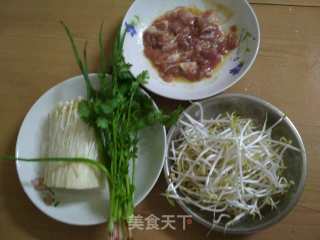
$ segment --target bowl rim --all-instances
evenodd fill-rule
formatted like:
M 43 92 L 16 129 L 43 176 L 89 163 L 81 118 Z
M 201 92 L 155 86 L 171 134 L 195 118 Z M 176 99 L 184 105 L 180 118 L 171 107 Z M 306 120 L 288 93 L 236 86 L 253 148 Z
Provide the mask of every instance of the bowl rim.
M 261 39 L 261 31 L 259 21 L 255 12 L 253 8 L 247 0 L 242 0 L 247 7 L 248 7 L 249 13 L 247 13 L 253 16 L 257 32 L 256 40 L 257 44 L 256 48 L 254 49 L 254 53 L 252 57 L 245 68 L 243 72 L 235 77 L 235 79 L 223 88 L 201 96 L 185 97 L 175 96 L 167 95 L 169 94 L 160 93 L 154 89 L 153 89 L 149 86 L 148 82 L 143 84 L 143 87 L 150 91 L 151 92 L 159 96 L 175 100 L 185 101 L 190 100 L 200 100 L 212 97 L 222 93 L 240 81 L 247 73 L 250 70 L 254 63 L 256 59 L 260 49 Z M 124 30 L 126 29 L 125 25 L 125 21 L 129 12 L 134 11 L 131 9 L 133 9 L 137 1 L 134 1 L 130 6 L 126 12 L 122 20 L 121 25 L 121 29 Z M 158 78 L 161 79 L 161 77 Z
M 254 233 L 258 231 L 269 227 L 279 222 L 289 214 L 294 208 L 298 202 L 302 195 L 304 188 L 305 183 L 307 176 L 307 159 L 306 150 L 301 136 L 291 120 L 278 108 L 273 105 L 265 100 L 255 96 L 239 93 L 226 93 L 206 99 L 199 102 L 204 103 L 214 101 L 218 99 L 233 98 L 237 98 L 246 99 L 254 102 L 264 106 L 277 114 L 285 116 L 284 120 L 297 139 L 299 147 L 301 150 L 302 163 L 301 172 L 301 179 L 297 187 L 297 190 L 292 197 L 289 202 L 281 212 L 273 218 L 254 227 L 249 228 L 245 230 L 241 230 L 236 228 L 229 228 L 225 229 L 224 227 L 217 225 L 214 226 L 209 222 L 205 220 L 189 208 L 185 203 L 180 200 L 176 200 L 180 207 L 187 213 L 191 215 L 195 221 L 207 227 L 211 230 L 227 234 L 236 235 L 242 235 Z M 176 125 L 173 125 L 170 129 L 167 135 L 167 148 L 165 152 L 166 156 L 165 162 L 163 170 L 167 184 L 170 185 L 169 174 L 170 174 L 168 160 L 168 146 L 171 144 L 172 136 L 176 128 Z M 186 112 L 195 106 L 192 104 L 183 111 Z M 182 114 L 178 117 L 178 121 L 182 118 Z

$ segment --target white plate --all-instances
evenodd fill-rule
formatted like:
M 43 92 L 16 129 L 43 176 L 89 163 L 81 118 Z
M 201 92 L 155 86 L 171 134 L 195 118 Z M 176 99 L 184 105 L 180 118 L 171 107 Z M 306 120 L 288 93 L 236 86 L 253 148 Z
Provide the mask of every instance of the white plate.
M 61 202 L 59 206 L 55 207 L 46 205 L 41 198 L 39 192 L 35 190 L 31 184 L 32 180 L 41 176 L 42 166 L 43 163 L 34 163 L 17 161 L 16 165 L 19 178 L 24 190 L 34 205 L 44 213 L 52 218 L 64 223 L 76 225 L 92 225 L 102 223 L 106 221 L 108 198 L 108 194 L 106 189 L 100 190 L 83 190 L 85 191 L 56 190 L 57 197 Z M 35 158 L 41 156 L 41 145 L 46 125 L 48 115 L 60 101 L 64 101 L 74 99 L 79 96 L 86 96 L 84 80 L 81 76 L 76 76 L 55 86 L 42 95 L 32 107 L 26 116 L 19 131 L 16 147 L 16 157 Z M 157 125 L 149 128 L 142 131 L 139 145 L 138 158 L 136 162 L 136 170 L 135 181 L 136 189 L 134 201 L 136 206 L 144 199 L 154 186 L 160 174 L 164 161 L 164 154 L 166 142 L 166 135 L 164 126 Z M 95 85 L 97 86 L 96 74 L 91 74 L 90 77 Z
M 130 32 L 128 33 L 124 43 L 124 54 L 126 61 L 132 64 L 132 71 L 135 76 L 143 70 L 148 70 L 150 77 L 149 81 L 145 85 L 146 88 L 155 93 L 162 96 L 174 99 L 183 100 L 193 100 L 205 98 L 220 93 L 230 87 L 242 78 L 250 68 L 254 61 L 258 52 L 260 40 L 260 33 L 258 21 L 252 8 L 246 0 L 151 0 L 136 0 L 131 6 L 124 19 L 122 25 L 122 29 L 126 29 Z M 251 36 L 240 42 L 240 47 L 234 50 L 228 58 L 219 69 L 214 74 L 211 78 L 192 83 L 174 82 L 169 83 L 162 80 L 158 73 L 152 66 L 150 62 L 144 55 L 143 37 L 143 33 L 146 28 L 151 25 L 154 20 L 168 11 L 180 6 L 195 6 L 202 10 L 209 9 L 219 9 L 217 4 L 221 4 L 231 10 L 233 14 L 228 20 L 221 14 L 221 18 L 225 19 L 222 27 L 226 29 L 233 25 L 237 26 L 240 32 L 241 37 L 244 37 L 247 32 Z M 222 12 L 217 10 L 218 14 Z

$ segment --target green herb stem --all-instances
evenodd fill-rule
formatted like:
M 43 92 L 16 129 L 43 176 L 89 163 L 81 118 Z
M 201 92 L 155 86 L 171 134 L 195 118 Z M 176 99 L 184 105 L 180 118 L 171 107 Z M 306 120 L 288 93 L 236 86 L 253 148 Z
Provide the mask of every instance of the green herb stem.
M 110 179 L 110 174 L 107 168 L 102 164 L 97 161 L 91 159 L 83 158 L 73 158 L 59 157 L 39 158 L 24 158 L 9 156 L 2 156 L 1 155 L 0 160 L 16 161 L 35 162 L 64 162 L 83 163 L 91 166 L 96 168 L 100 171 L 106 176 L 109 181 Z

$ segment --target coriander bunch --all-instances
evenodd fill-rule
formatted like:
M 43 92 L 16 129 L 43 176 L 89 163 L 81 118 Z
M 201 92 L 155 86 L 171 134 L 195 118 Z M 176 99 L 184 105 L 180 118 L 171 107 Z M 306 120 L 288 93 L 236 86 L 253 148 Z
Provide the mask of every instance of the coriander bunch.
M 100 70 L 98 77 L 100 84 L 100 89 L 94 89 L 91 84 L 88 72 L 86 48 L 86 43 L 83 52 L 83 60 L 80 56 L 71 33 L 67 26 L 61 21 L 69 39 L 77 62 L 85 80 L 87 89 L 87 98 L 80 103 L 79 110 L 79 114 L 84 121 L 94 128 L 99 146 L 100 158 L 100 162 L 104 165 L 108 172 L 108 183 L 110 195 L 109 199 L 108 226 L 109 236 L 113 239 L 126 239 L 131 238 L 131 234 L 128 229 L 128 220 L 133 215 L 134 209 L 134 195 L 135 187 L 134 183 L 135 167 L 135 163 L 137 156 L 138 133 L 142 129 L 157 123 L 165 124 L 173 122 L 177 117 L 180 110 L 171 115 L 167 115 L 155 109 L 152 102 L 140 89 L 140 85 L 146 82 L 148 75 L 147 71 L 142 71 L 136 78 L 130 71 L 131 65 L 126 62 L 123 55 L 123 46 L 126 32 L 119 29 L 114 43 L 111 60 L 111 72 L 107 75 L 107 69 L 103 34 L 101 25 L 99 36 L 100 58 Z

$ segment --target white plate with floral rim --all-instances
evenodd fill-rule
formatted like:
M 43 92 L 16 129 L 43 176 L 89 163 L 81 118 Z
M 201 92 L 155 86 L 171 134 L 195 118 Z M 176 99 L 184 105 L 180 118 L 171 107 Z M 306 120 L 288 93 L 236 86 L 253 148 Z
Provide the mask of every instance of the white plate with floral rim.
M 86 190 L 54 190 L 56 201 L 60 202 L 59 206 L 47 205 L 43 198 L 48 197 L 48 188 L 41 191 L 36 190 L 32 183 L 41 176 L 44 163 L 34 162 L 27 162 L 17 161 L 16 166 L 19 179 L 25 192 L 36 207 L 51 218 L 64 223 L 75 225 L 93 225 L 105 222 L 108 209 L 108 193 L 107 189 Z M 56 85 L 43 94 L 32 107 L 27 114 L 20 128 L 16 145 L 16 157 L 25 158 L 37 158 L 41 157 L 44 136 L 48 115 L 57 105 L 60 102 L 74 99 L 79 96 L 86 97 L 85 85 L 82 76 L 77 76 Z M 140 134 L 138 146 L 138 157 L 136 161 L 135 185 L 136 189 L 134 200 L 135 205 L 139 204 L 148 194 L 155 184 L 161 172 L 163 166 L 165 153 L 166 137 L 165 127 L 156 124 L 155 126 L 144 129 Z M 93 84 L 96 88 L 98 82 L 95 74 L 89 74 Z
M 250 4 L 245 0 L 164 0 L 160 1 L 156 0 L 135 0 L 127 12 L 122 24 L 122 29 L 128 31 L 124 44 L 124 54 L 126 61 L 132 65 L 132 71 L 134 75 L 138 75 L 142 70 L 148 70 L 150 78 L 144 86 L 149 90 L 157 94 L 168 98 L 180 100 L 193 100 L 206 98 L 222 92 L 240 80 L 245 75 L 252 65 L 257 55 L 260 42 L 260 32 L 257 18 Z M 236 25 L 238 30 L 238 47 L 231 52 L 228 57 L 218 69 L 214 71 L 210 77 L 200 81 L 190 82 L 185 82 L 177 81 L 167 82 L 162 79 L 158 72 L 144 54 L 143 32 L 151 25 L 155 19 L 169 11 L 178 7 L 195 7 L 201 10 L 214 10 L 219 18 L 223 29 L 227 29 L 231 26 Z

